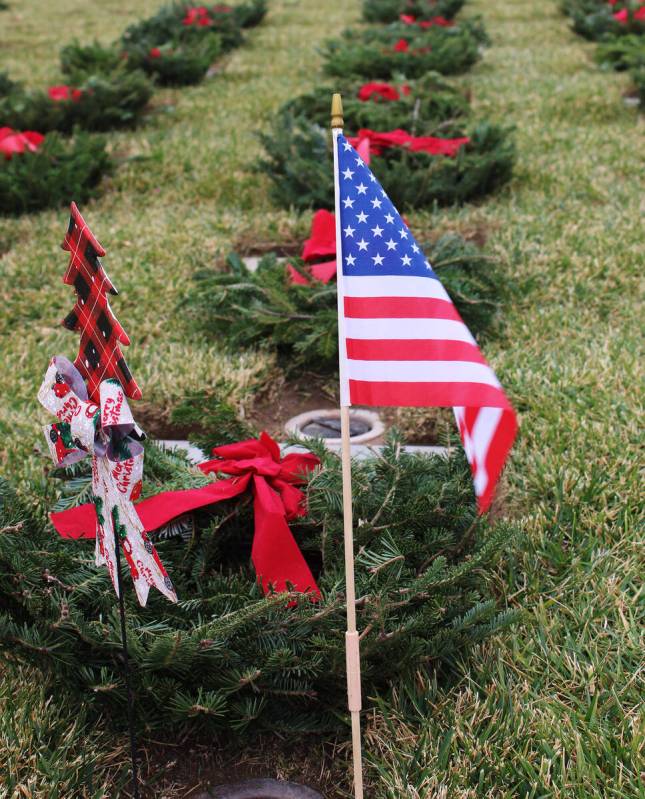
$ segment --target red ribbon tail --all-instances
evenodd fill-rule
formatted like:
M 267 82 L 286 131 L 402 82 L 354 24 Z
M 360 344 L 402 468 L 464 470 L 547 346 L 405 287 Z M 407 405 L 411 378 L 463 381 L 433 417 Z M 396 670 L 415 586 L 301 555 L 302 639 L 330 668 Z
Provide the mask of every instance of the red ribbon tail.
M 285 508 L 279 495 L 271 488 L 263 477 L 254 476 L 254 503 L 255 531 L 252 550 L 252 559 L 257 574 L 265 593 L 270 591 L 285 592 L 289 590 L 288 584 L 301 593 L 309 593 L 314 599 L 320 597 L 320 591 L 285 519 Z
M 68 539 L 94 539 L 96 535 L 97 520 L 95 507 L 92 502 L 60 512 L 54 512 L 50 513 L 50 518 L 54 527 L 61 537 Z
M 150 532 L 163 526 L 175 518 L 187 512 L 237 496 L 245 491 L 250 481 L 250 474 L 239 477 L 216 481 L 201 488 L 162 492 L 136 504 L 135 508 L 146 531 Z M 50 514 L 50 519 L 60 536 L 67 539 L 94 539 L 96 535 L 97 519 L 94 504 L 89 503 L 64 511 Z

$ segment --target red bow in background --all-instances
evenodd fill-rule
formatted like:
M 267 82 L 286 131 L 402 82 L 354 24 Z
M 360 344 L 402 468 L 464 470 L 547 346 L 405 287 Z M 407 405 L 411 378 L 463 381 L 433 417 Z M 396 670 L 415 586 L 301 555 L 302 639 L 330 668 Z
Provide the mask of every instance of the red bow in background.
M 406 96 L 410 94 L 410 87 L 405 84 L 398 88 L 389 83 L 383 82 L 372 82 L 361 85 L 358 94 L 358 99 L 364 102 L 371 101 L 396 101 L 400 100 L 401 93 Z
M 27 151 L 34 152 L 38 149 L 44 140 L 44 136 L 38 132 L 32 131 L 19 132 L 7 127 L 0 127 L 0 154 L 4 155 L 7 160 L 11 159 L 14 154 L 21 154 Z
M 82 96 L 83 92 L 82 90 L 73 88 L 68 85 L 63 85 L 51 86 L 48 90 L 48 96 L 54 101 L 58 102 L 71 100 L 74 102 L 78 102 Z
M 240 495 L 252 485 L 254 497 L 254 536 L 252 548 L 252 561 L 265 593 L 288 591 L 291 584 L 296 591 L 318 597 L 320 593 L 313 576 L 288 526 L 287 522 L 306 515 L 305 496 L 299 487 L 305 483 L 305 474 L 321 463 L 315 455 L 308 453 L 291 453 L 282 458 L 279 446 L 266 432 L 259 438 L 215 448 L 212 453 L 216 458 L 198 465 L 205 474 L 222 473 L 231 476 L 196 489 L 163 492 L 134 505 L 146 532 L 154 531 L 182 514 Z M 96 527 L 95 507 L 93 503 L 50 515 L 54 527 L 63 538 L 94 538 Z
M 186 14 L 182 21 L 183 26 L 188 26 L 195 25 L 203 27 L 212 25 L 212 21 L 209 15 L 208 7 L 203 6 L 198 7 L 191 7 L 186 10 Z
M 310 263 L 310 271 L 314 278 L 326 284 L 336 275 L 336 251 L 335 218 L 334 214 L 325 210 L 319 210 L 314 213 L 312 221 L 311 233 L 310 238 L 305 241 L 301 256 L 304 261 Z M 309 285 L 309 280 L 295 269 L 292 265 L 288 263 L 287 268 L 288 279 L 292 284 Z M 333 260 L 327 260 L 323 262 L 311 263 L 319 258 L 327 258 L 331 256 Z
M 400 129 L 382 133 L 368 129 L 360 129 L 356 137 L 347 137 L 349 142 L 355 147 L 365 162 L 369 164 L 372 155 L 381 155 L 385 149 L 392 147 L 404 147 L 413 152 L 425 152 L 431 155 L 441 155 L 454 157 L 462 147 L 470 142 L 469 137 L 445 138 L 426 136 L 417 137 Z
M 629 13 L 627 8 L 625 8 L 613 14 L 614 19 L 621 24 L 627 24 L 629 21 Z M 633 11 L 632 17 L 634 21 L 645 21 L 645 5 L 644 5 Z
M 400 21 L 408 25 L 416 25 L 422 29 L 426 29 L 434 26 L 445 27 L 453 27 L 454 22 L 441 16 L 436 16 L 426 20 L 417 20 L 415 16 L 406 14 L 401 14 L 399 18 Z

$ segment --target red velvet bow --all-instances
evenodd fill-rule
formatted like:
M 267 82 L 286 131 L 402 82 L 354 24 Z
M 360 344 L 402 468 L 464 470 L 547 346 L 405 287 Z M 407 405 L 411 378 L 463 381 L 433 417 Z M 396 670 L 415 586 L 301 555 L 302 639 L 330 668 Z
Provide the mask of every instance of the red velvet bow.
M 308 453 L 292 453 L 282 458 L 278 444 L 265 432 L 260 438 L 215 448 L 212 453 L 218 457 L 198 465 L 204 473 L 223 473 L 231 476 L 197 489 L 163 492 L 136 504 L 135 508 L 146 531 L 156 530 L 184 513 L 241 495 L 253 481 L 255 529 L 252 550 L 252 558 L 257 575 L 265 593 L 288 591 L 288 583 L 297 591 L 319 597 L 320 593 L 313 576 L 286 522 L 306 514 L 304 495 L 298 486 L 304 483 L 304 474 L 319 465 L 318 457 Z M 91 503 L 50 515 L 54 527 L 63 538 L 94 538 L 96 527 L 95 506 Z
M 627 24 L 629 20 L 629 11 L 625 8 L 613 14 L 613 18 L 618 22 L 622 24 Z M 645 21 L 645 5 L 641 6 L 641 7 L 634 11 L 632 16 L 634 21 Z
M 271 590 L 282 591 L 288 590 L 287 581 L 299 592 L 321 595 L 312 574 L 286 522 L 305 515 L 304 495 L 298 486 L 304 483 L 303 474 L 319 465 L 318 457 L 308 453 L 291 453 L 282 458 L 278 444 L 265 432 L 259 438 L 215 448 L 212 453 L 218 458 L 198 465 L 204 473 L 223 473 L 236 476 L 247 485 L 253 479 L 255 531 L 252 549 L 252 559 L 265 593 Z
M 44 140 L 44 135 L 34 131 L 17 132 L 8 127 L 0 127 L 0 154 L 3 154 L 7 160 L 11 159 L 14 154 L 20 154 L 26 151 L 35 152 Z
M 83 93 L 81 89 L 73 89 L 67 85 L 58 85 L 48 88 L 48 96 L 55 101 L 65 101 L 70 100 L 77 102 L 81 97 Z
M 360 129 L 356 137 L 348 137 L 348 141 L 356 148 L 365 162 L 369 164 L 371 155 L 381 155 L 385 149 L 392 147 L 405 147 L 414 152 L 424 152 L 433 155 L 455 156 L 461 147 L 470 142 L 469 137 L 449 138 L 443 138 L 427 136 L 423 137 L 416 137 L 400 129 L 381 133 L 367 129 Z
M 436 16 L 426 20 L 417 20 L 415 16 L 405 14 L 401 14 L 399 18 L 403 23 L 410 25 L 416 25 L 423 29 L 426 29 L 435 26 L 446 27 L 450 27 L 454 25 L 454 22 L 441 16 Z
M 186 14 L 181 23 L 186 26 L 194 25 L 203 26 L 208 26 L 212 25 L 212 21 L 208 15 L 208 10 L 204 5 L 199 7 L 191 7 L 186 10 Z
M 336 267 L 335 218 L 333 213 L 325 210 L 317 210 L 313 217 L 310 238 L 305 241 L 301 256 L 304 261 L 309 262 L 319 258 L 333 256 L 333 260 L 310 264 L 310 269 L 312 276 L 323 283 L 328 283 L 336 274 Z M 295 269 L 292 265 L 287 264 L 287 273 L 290 284 L 309 285 L 309 280 Z
M 365 102 L 370 100 L 381 101 L 398 101 L 400 98 L 400 94 L 397 88 L 391 84 L 383 82 L 371 82 L 362 85 L 359 90 L 358 95 L 359 100 Z

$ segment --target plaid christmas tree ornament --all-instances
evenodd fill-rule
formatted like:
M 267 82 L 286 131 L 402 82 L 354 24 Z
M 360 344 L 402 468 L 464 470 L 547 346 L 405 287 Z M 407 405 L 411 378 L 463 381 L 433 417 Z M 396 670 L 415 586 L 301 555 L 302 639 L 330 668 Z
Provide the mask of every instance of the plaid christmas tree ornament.
M 65 467 L 86 457 L 91 458 L 93 503 L 95 508 L 96 565 L 106 565 L 117 595 L 122 594 L 118 566 L 121 550 L 129 569 L 140 605 L 146 604 L 150 588 L 154 587 L 174 603 L 178 599 L 172 583 L 133 505 L 141 494 L 144 462 L 143 434 L 134 421 L 127 399 L 140 399 L 141 393 L 126 364 L 119 346 L 129 344 L 129 338 L 110 309 L 107 294 L 118 294 L 98 259 L 106 253 L 92 234 L 76 206 L 72 202 L 70 222 L 62 247 L 70 253 L 70 262 L 64 277 L 64 283 L 75 286 L 77 304 L 62 324 L 70 330 L 80 331 L 80 351 L 74 364 L 60 354 L 51 359 L 38 395 L 40 402 L 57 420 L 43 429 L 55 465 Z
M 79 331 L 81 335 L 79 352 L 74 364 L 86 380 L 89 397 L 94 403 L 99 403 L 99 386 L 105 379 L 115 378 L 122 386 L 127 397 L 134 400 L 141 398 L 142 394 L 129 369 L 120 348 L 130 344 L 130 339 L 114 315 L 109 305 L 108 294 L 117 295 L 118 291 L 111 282 L 100 261 L 105 252 L 90 230 L 75 203 L 72 203 L 69 225 L 62 246 L 63 250 L 70 252 L 70 261 L 63 280 L 75 289 L 77 300 L 73 310 L 63 321 L 63 325 L 70 330 Z

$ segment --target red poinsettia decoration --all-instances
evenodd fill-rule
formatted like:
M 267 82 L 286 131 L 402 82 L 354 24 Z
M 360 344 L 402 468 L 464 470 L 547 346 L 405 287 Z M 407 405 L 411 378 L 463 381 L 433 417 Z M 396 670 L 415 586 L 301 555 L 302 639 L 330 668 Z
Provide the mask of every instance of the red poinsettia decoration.
M 201 26 L 208 26 L 212 25 L 212 19 L 210 18 L 208 8 L 204 6 L 200 6 L 198 7 L 191 7 L 187 9 L 186 14 L 182 22 L 183 25 L 188 26 L 194 25 Z
M 369 101 L 395 101 L 400 100 L 401 94 L 406 96 L 410 94 L 410 87 L 406 84 L 397 88 L 391 84 L 383 82 L 369 82 L 360 87 L 358 94 L 358 99 L 364 102 Z
M 52 100 L 57 102 L 70 100 L 74 102 L 78 102 L 83 94 L 83 91 L 79 89 L 74 89 L 67 85 L 57 85 L 53 86 L 48 89 L 48 95 Z
M 11 159 L 14 154 L 20 154 L 26 152 L 35 152 L 41 145 L 45 137 L 40 133 L 33 131 L 29 131 L 19 132 L 7 127 L 2 127 L 0 130 L 0 152 L 7 160 Z

